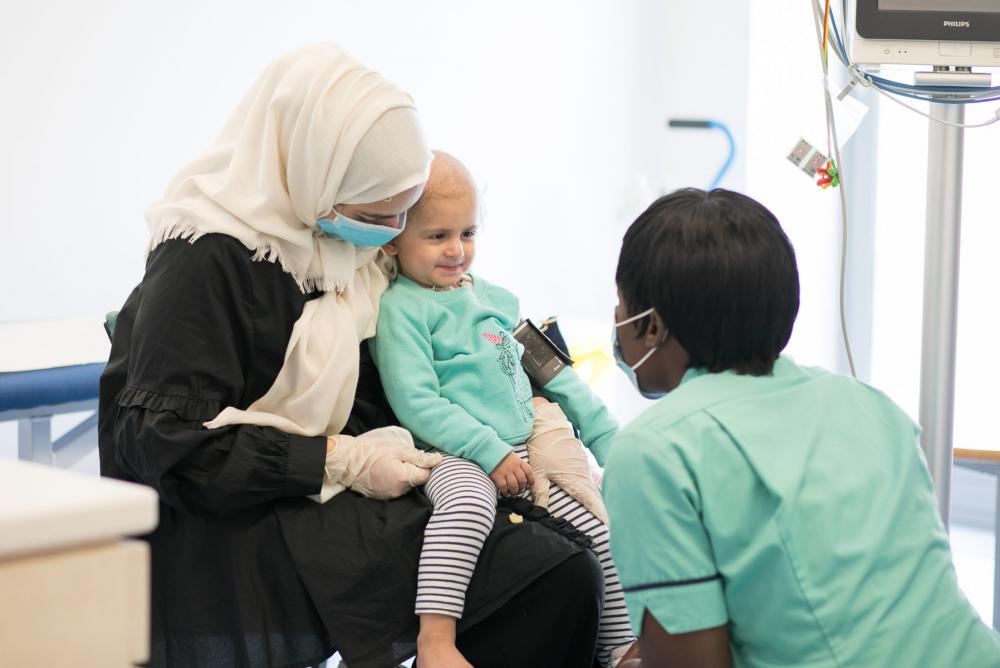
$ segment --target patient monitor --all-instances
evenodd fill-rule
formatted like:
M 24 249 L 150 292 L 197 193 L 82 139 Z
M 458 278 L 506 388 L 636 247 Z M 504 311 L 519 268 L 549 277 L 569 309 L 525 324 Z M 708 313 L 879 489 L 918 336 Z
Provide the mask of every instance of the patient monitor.
M 858 63 L 972 67 L 1000 67 L 1000 0 L 855 0 L 855 27 L 851 59 Z

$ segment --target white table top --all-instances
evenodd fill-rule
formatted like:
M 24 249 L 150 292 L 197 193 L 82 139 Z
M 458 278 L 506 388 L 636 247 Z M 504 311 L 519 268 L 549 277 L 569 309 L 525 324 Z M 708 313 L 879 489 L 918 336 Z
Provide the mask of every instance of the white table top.
M 35 552 L 67 548 L 76 545 L 147 533 L 158 524 L 158 497 L 153 489 L 145 486 L 58 469 L 47 466 L 10 459 L 0 459 L 0 559 Z
M 103 327 L 104 317 L 95 315 L 22 322 L 0 322 L 0 372 L 16 372 L 106 362 L 110 351 L 110 343 Z

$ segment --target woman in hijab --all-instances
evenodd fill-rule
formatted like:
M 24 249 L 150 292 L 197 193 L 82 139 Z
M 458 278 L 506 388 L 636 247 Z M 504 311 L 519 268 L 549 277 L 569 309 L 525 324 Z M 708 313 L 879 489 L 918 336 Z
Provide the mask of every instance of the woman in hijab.
M 389 666 L 414 653 L 418 619 L 412 614 L 422 533 L 430 511 L 426 497 L 411 488 L 425 481 L 436 457 L 416 450 L 408 433 L 394 425 L 364 341 L 374 335 L 379 299 L 388 279 L 377 247 L 398 233 L 427 176 L 431 159 L 409 97 L 329 44 L 290 53 L 270 66 L 247 94 L 212 147 L 178 174 L 146 216 L 152 234 L 145 273 L 118 315 L 109 363 L 101 381 L 100 448 L 102 475 L 151 485 L 161 496 L 159 527 L 148 537 L 152 556 L 152 666 L 305 666 L 340 651 L 352 668 Z M 588 550 L 536 522 L 511 523 L 501 510 L 473 578 L 457 646 L 475 666 L 588 666 L 592 660 L 600 611 L 600 567 Z

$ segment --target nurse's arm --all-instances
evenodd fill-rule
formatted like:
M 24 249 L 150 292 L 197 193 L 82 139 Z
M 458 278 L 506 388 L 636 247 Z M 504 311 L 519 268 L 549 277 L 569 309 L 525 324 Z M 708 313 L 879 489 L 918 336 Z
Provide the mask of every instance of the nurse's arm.
M 643 617 L 641 633 L 639 640 L 640 646 L 641 663 L 636 663 L 631 667 L 623 663 L 622 668 L 703 668 L 731 668 L 732 660 L 730 652 L 728 631 L 726 625 L 680 634 L 671 634 L 664 630 L 657 620 L 647 611 Z

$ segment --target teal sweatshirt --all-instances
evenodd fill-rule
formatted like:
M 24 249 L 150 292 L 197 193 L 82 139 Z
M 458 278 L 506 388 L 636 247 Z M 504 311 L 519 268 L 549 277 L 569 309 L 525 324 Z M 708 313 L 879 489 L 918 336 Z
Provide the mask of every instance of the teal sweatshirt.
M 531 385 L 519 362 L 524 348 L 513 338 L 512 331 L 519 321 L 519 303 L 512 293 L 475 276 L 472 286 L 440 292 L 427 289 L 400 275 L 382 296 L 376 334 L 370 346 L 389 403 L 402 425 L 411 432 L 419 447 L 433 447 L 474 462 L 489 474 L 512 449 L 513 445 L 524 443 L 532 431 L 534 416 Z M 599 463 L 603 464 L 618 426 L 605 407 L 573 369 L 567 366 L 541 390 L 548 399 L 559 404 Z

